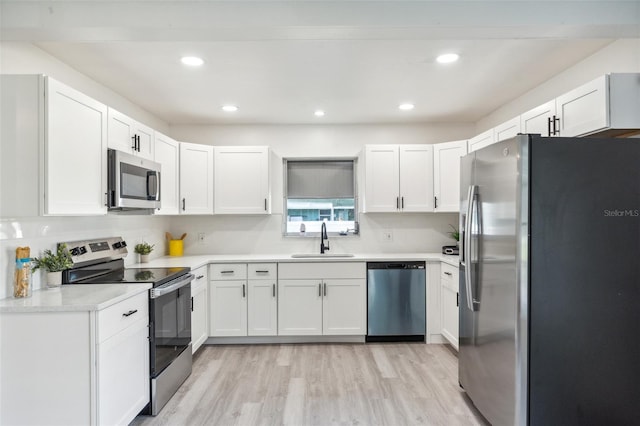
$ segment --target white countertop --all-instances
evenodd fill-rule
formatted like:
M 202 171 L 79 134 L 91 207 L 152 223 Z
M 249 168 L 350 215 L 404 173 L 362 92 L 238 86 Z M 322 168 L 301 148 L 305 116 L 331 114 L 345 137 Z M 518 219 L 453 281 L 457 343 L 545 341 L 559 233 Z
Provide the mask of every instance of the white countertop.
M 130 265 L 130 267 L 188 267 L 195 269 L 210 263 L 239 263 L 298 262 L 356 262 L 379 261 L 413 261 L 444 262 L 457 267 L 459 257 L 456 255 L 446 255 L 439 253 L 394 253 L 392 254 L 356 254 L 352 257 L 334 257 L 292 258 L 290 254 L 260 254 L 244 255 L 240 254 L 226 255 L 190 255 L 178 257 L 172 257 L 166 256 L 152 260 L 148 263 Z
M 63 285 L 58 289 L 43 289 L 34 291 L 31 297 L 25 298 L 9 298 L 0 300 L 0 313 L 19 312 L 58 312 L 81 311 L 98 311 L 145 291 L 149 290 L 153 286 L 149 283 L 143 284 L 94 284 L 72 285 Z

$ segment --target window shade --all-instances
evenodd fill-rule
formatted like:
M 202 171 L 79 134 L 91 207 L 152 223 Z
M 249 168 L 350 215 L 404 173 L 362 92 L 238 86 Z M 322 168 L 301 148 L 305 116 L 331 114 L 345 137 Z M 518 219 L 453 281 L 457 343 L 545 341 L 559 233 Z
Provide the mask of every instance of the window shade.
M 354 164 L 353 160 L 331 161 L 318 160 L 320 161 L 287 161 L 287 198 L 354 198 Z

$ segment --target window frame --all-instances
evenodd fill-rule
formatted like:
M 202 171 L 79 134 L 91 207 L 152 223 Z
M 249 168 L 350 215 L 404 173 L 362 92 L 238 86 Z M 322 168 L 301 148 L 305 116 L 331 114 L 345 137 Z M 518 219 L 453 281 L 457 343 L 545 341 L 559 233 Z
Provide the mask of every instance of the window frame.
M 287 232 L 288 214 L 287 204 L 288 198 L 288 162 L 300 162 L 305 161 L 314 162 L 351 161 L 353 165 L 354 216 L 354 230 L 350 230 L 346 235 L 336 231 L 326 232 L 329 237 L 339 237 L 343 238 L 350 237 L 355 237 L 360 235 L 359 228 L 359 216 L 360 212 L 358 207 L 359 203 L 358 190 L 358 157 L 284 157 L 283 161 L 283 200 L 282 229 L 282 237 L 301 238 L 316 238 L 320 237 L 320 232 L 305 232 L 303 235 L 299 232 Z

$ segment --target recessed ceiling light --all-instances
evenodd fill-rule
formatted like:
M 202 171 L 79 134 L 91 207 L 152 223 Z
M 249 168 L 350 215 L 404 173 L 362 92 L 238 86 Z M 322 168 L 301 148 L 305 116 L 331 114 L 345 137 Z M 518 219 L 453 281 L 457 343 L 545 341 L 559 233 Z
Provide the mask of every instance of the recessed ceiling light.
M 326 113 L 322 110 L 316 110 L 314 113 L 315 116 L 318 117 L 323 117 L 325 114 Z
M 185 65 L 192 66 L 199 66 L 203 65 L 204 62 L 202 58 L 190 56 L 186 56 L 181 58 L 181 62 Z
M 443 64 L 456 62 L 459 58 L 459 55 L 454 53 L 449 53 L 447 54 L 443 54 L 437 57 L 436 60 L 439 63 L 443 63 Z
M 414 104 L 408 103 L 402 103 L 404 104 L 400 104 L 398 107 L 400 110 L 407 111 L 414 109 Z
M 222 108 L 223 111 L 228 112 L 236 112 L 238 109 L 238 107 L 234 105 L 224 105 Z

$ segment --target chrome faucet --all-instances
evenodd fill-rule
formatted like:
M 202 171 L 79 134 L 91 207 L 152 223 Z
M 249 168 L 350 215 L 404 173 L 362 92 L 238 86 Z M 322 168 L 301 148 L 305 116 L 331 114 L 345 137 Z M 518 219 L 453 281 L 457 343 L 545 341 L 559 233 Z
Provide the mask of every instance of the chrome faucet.
M 330 250 L 327 232 L 326 227 L 326 222 L 323 221 L 321 227 L 321 233 L 320 254 L 324 254 L 326 249 L 326 251 Z M 326 247 L 325 244 L 325 239 L 326 241 Z

